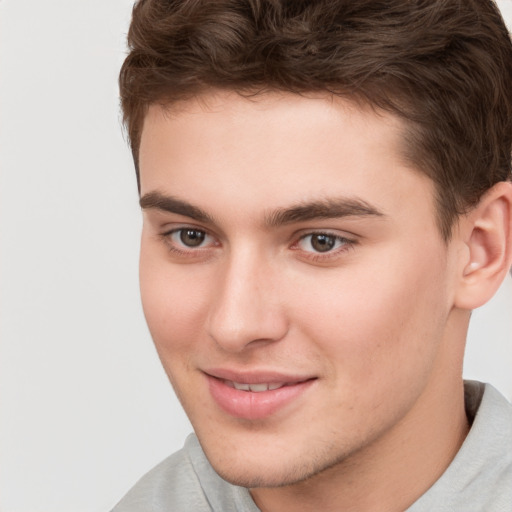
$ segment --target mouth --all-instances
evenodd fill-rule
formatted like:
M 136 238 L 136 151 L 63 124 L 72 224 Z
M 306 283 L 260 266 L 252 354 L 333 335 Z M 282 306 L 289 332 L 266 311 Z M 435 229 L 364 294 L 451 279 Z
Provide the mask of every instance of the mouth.
M 223 380 L 225 385 L 240 391 L 248 391 L 252 392 L 257 393 L 268 391 L 272 391 L 287 386 L 292 386 L 297 384 L 297 382 L 287 383 L 283 382 L 255 383 L 241 383 L 233 381 L 227 380 Z
M 205 373 L 208 383 L 209 391 L 214 403 L 225 413 L 234 418 L 250 420 L 259 420 L 264 419 L 291 408 L 294 404 L 299 405 L 303 396 L 317 379 L 313 377 L 288 376 L 274 373 L 239 373 L 235 375 L 233 372 L 221 370 Z

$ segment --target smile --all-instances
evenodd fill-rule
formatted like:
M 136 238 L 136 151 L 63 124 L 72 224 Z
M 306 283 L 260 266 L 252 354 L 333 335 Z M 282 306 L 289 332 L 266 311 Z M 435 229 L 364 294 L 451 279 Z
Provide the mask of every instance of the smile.
M 234 418 L 248 420 L 263 420 L 281 412 L 289 411 L 291 407 L 300 405 L 302 397 L 312 385 L 316 382 L 317 378 L 302 378 L 286 376 L 255 374 L 251 376 L 245 375 L 237 379 L 235 375 L 227 375 L 223 372 L 214 372 L 218 375 L 205 374 L 209 392 L 214 404 L 223 412 Z
M 242 391 L 248 391 L 257 393 L 272 390 L 276 390 L 289 384 L 286 383 L 261 383 L 255 384 L 233 382 L 235 381 L 224 380 L 224 384 L 235 389 Z

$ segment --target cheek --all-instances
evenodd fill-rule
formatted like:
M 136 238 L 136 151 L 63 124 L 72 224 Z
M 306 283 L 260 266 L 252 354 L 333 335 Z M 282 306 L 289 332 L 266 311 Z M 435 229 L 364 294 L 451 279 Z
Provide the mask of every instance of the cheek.
M 157 350 L 166 368 L 169 362 L 177 361 L 176 357 L 169 359 L 168 355 L 174 356 L 187 353 L 192 349 L 199 338 L 203 321 L 204 304 L 208 302 L 209 292 L 207 279 L 195 270 L 193 274 L 191 270 L 173 265 L 163 258 L 154 257 L 143 245 L 141 249 L 140 268 L 140 281 L 142 305 L 148 326 Z
M 422 261 L 418 255 L 400 259 L 390 253 L 387 257 L 372 266 L 369 262 L 359 268 L 351 267 L 350 271 L 340 270 L 304 283 L 301 293 L 294 293 L 296 321 L 307 338 L 314 341 L 316 348 L 329 363 L 331 372 L 337 381 L 341 380 L 354 391 L 368 386 L 388 388 L 406 384 L 418 379 L 419 374 L 426 376 L 432 366 L 442 336 L 448 309 L 443 278 L 438 276 L 442 271 L 443 261 Z

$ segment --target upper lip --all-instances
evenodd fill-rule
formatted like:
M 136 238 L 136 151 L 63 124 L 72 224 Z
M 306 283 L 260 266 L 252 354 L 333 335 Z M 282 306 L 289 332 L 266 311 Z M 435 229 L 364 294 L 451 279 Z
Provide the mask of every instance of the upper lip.
M 202 371 L 209 376 L 219 379 L 244 384 L 284 383 L 290 384 L 302 382 L 315 378 L 314 376 L 308 375 L 300 375 L 278 371 L 266 370 L 245 370 L 241 371 L 224 368 L 215 368 Z

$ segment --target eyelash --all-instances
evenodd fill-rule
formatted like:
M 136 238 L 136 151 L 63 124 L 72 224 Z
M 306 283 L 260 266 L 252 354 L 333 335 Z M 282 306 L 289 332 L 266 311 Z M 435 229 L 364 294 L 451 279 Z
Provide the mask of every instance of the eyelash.
M 192 227 L 188 227 L 184 226 L 186 227 L 182 227 L 170 230 L 161 234 L 161 237 L 165 242 L 169 250 L 173 253 L 183 257 L 189 257 L 200 256 L 200 253 L 208 249 L 202 246 L 196 248 L 190 247 L 188 249 L 186 245 L 181 246 L 184 248 L 179 248 L 174 240 L 173 242 L 173 235 L 179 235 L 185 231 L 192 231 L 198 233 L 202 233 L 205 237 L 209 237 L 213 239 L 214 238 L 204 230 Z M 220 244 L 214 244 L 215 246 Z
M 316 236 L 319 237 L 327 237 L 332 240 L 334 244 L 340 244 L 339 246 L 323 252 L 303 251 L 308 254 L 307 258 L 313 261 L 318 262 L 333 259 L 335 259 L 349 250 L 353 249 L 357 242 L 352 239 L 326 231 L 314 231 L 301 235 L 299 238 L 290 248 L 293 250 L 300 250 L 300 244 L 308 238 Z
M 290 250 L 300 251 L 300 244 L 309 237 L 318 236 L 323 236 L 332 239 L 334 244 L 341 244 L 339 246 L 324 252 L 306 251 L 301 251 L 306 254 L 305 258 L 317 262 L 333 259 L 350 250 L 357 244 L 356 240 L 351 239 L 325 231 L 312 231 L 299 235 L 298 239 L 290 246 Z M 192 231 L 198 233 L 202 233 L 205 238 L 211 238 L 214 240 L 213 236 L 208 234 L 206 230 L 186 226 L 184 227 L 176 228 L 165 232 L 160 235 L 165 242 L 170 252 L 186 258 L 203 257 L 205 251 L 212 247 L 220 246 L 219 242 L 213 245 L 205 247 L 201 245 L 196 248 L 183 245 L 181 249 L 173 240 L 173 236 L 180 235 L 185 231 Z

